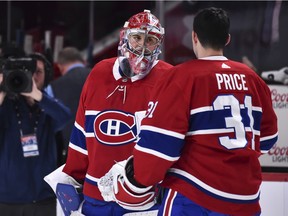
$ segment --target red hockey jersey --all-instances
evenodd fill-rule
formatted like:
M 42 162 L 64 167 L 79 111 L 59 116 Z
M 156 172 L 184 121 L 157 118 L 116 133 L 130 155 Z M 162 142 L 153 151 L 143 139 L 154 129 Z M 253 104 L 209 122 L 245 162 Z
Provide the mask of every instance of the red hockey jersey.
M 122 77 L 119 72 L 119 66 L 117 58 L 112 58 L 98 62 L 90 73 L 82 90 L 81 96 L 74 126 L 71 136 L 67 161 L 63 171 L 79 181 L 84 181 L 84 194 L 86 198 L 93 202 L 93 199 L 103 200 L 97 186 L 97 182 L 99 178 L 105 175 L 116 161 L 121 161 L 130 157 L 139 131 L 140 121 L 144 117 L 150 95 L 151 90 L 154 85 L 156 80 L 163 74 L 166 69 L 173 67 L 169 64 L 159 60 L 147 76 L 142 79 L 135 78 L 129 79 Z
M 261 167 L 257 157 L 266 152 L 276 143 L 278 137 L 277 126 L 277 118 L 272 107 L 270 90 L 260 77 L 253 71 L 245 65 L 229 60 L 224 57 L 219 56 L 190 61 L 174 67 L 156 86 L 150 103 L 149 114 L 142 120 L 140 139 L 134 149 L 134 167 L 136 181 L 144 185 L 152 185 L 164 179 L 162 186 L 174 189 L 196 203 L 211 210 L 228 214 L 245 216 L 254 214 L 260 211 L 259 202 L 259 187 L 261 183 Z

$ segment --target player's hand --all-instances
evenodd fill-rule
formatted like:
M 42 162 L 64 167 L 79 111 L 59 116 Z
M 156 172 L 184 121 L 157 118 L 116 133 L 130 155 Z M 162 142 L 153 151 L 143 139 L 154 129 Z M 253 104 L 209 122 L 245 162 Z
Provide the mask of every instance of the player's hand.
M 98 187 L 104 200 L 107 201 L 114 201 L 124 208 L 130 210 L 146 210 L 152 207 L 155 203 L 155 191 L 153 186 L 145 187 L 138 187 L 132 184 L 127 177 L 127 167 L 133 165 L 131 164 L 132 156 L 126 160 L 119 162 L 112 166 L 112 167 L 109 171 L 105 176 L 101 177 L 98 183 Z

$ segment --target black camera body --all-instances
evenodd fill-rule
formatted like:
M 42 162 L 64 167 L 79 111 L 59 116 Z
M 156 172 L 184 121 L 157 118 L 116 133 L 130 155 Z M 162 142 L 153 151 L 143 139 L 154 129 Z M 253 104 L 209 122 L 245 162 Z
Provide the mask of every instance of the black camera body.
M 32 84 L 33 86 L 32 77 L 33 73 L 36 71 L 36 67 L 37 67 L 35 59 L 26 57 L 24 58 L 9 58 L 2 62 L 1 72 L 3 73 L 3 80 L 1 86 L 1 87 L 5 92 L 10 93 L 28 93 L 32 91 Z

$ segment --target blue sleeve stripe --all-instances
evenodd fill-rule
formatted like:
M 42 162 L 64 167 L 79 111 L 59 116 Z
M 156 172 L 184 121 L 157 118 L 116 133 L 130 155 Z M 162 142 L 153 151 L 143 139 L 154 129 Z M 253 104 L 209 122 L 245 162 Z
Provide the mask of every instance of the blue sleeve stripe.
M 227 117 L 231 117 L 231 110 L 229 109 L 217 110 L 210 109 L 206 107 L 206 109 L 204 108 L 198 108 L 196 113 L 196 111 L 195 110 L 191 110 L 190 121 L 192 123 L 190 126 L 189 131 L 207 130 L 216 129 L 221 129 L 226 128 L 226 124 L 225 119 Z M 257 109 L 253 109 L 252 113 L 253 121 L 252 125 L 254 130 L 260 130 L 260 125 L 262 116 L 262 112 L 261 112 Z M 241 116 L 242 120 L 241 120 L 245 127 L 250 127 L 250 118 L 246 108 L 244 107 L 245 108 L 241 108 Z
M 278 139 L 278 132 L 274 134 L 269 136 L 263 137 L 260 138 L 260 142 L 268 140 L 275 139 L 275 138 Z
M 94 133 L 94 126 L 95 116 L 89 115 L 87 116 L 85 116 L 85 128 L 87 133 Z
M 270 135 L 268 140 L 267 138 L 269 137 L 264 137 L 260 139 L 260 148 L 262 153 L 265 153 L 269 151 L 277 141 L 278 139 L 278 132 L 277 134 L 271 136 Z
M 94 130 L 94 125 L 95 115 L 93 114 L 98 113 L 100 112 L 96 111 L 86 111 L 85 114 L 86 115 L 85 118 L 85 127 L 86 131 L 85 136 L 88 137 L 95 137 Z M 84 132 L 84 129 L 83 130 Z
M 150 149 L 152 154 L 159 155 L 159 157 L 165 158 L 164 157 L 160 155 L 167 155 L 165 156 L 168 160 L 175 160 L 170 158 L 177 158 L 180 156 L 181 150 L 184 144 L 184 140 L 185 136 L 181 134 L 180 138 L 174 136 L 170 136 L 166 134 L 156 132 L 142 129 L 139 135 L 140 139 L 137 143 L 139 149 L 141 147 L 144 149 Z
M 97 186 L 98 181 L 99 183 L 99 178 L 97 178 L 92 176 L 87 173 L 85 177 L 85 181 L 89 182 L 91 184 Z
M 76 121 L 74 124 L 74 127 L 78 129 L 80 131 L 81 131 L 84 136 L 85 136 L 85 132 L 84 128 L 80 126 Z
M 146 125 L 142 125 L 140 129 L 143 130 L 145 130 L 153 132 L 157 132 L 157 133 L 166 135 L 174 137 L 180 139 L 184 139 L 185 137 L 185 135 L 180 133 L 174 132 L 173 131 L 160 128 L 152 126 Z
M 74 149 L 81 152 L 80 149 L 81 149 L 85 152 L 87 150 L 86 147 L 86 137 L 85 133 L 83 129 L 80 125 L 75 122 L 74 127 L 73 127 L 70 139 L 70 142 L 69 146 L 73 146 L 73 150 Z
M 88 137 L 92 137 L 92 133 L 91 135 L 92 132 L 94 137 L 94 122 L 96 115 L 100 113 L 100 111 L 94 110 L 86 110 L 85 113 L 85 128 L 88 135 Z
M 161 158 L 168 161 L 177 161 L 179 159 L 179 155 L 178 157 L 171 157 L 160 152 L 154 150 L 150 150 L 152 149 L 142 147 L 137 144 L 135 145 L 135 149 L 139 150 L 137 151 L 145 152 L 145 153 L 153 155 L 159 158 Z
M 168 172 L 173 175 L 177 176 L 179 178 L 184 180 L 188 183 L 196 187 L 200 190 L 209 195 L 219 199 L 226 200 L 233 202 L 245 203 L 254 202 L 256 201 L 254 200 L 258 200 L 260 193 L 260 189 L 254 194 L 249 195 L 245 195 L 229 193 L 219 190 L 208 185 L 196 177 L 186 172 L 186 171 L 174 168 L 170 168 Z

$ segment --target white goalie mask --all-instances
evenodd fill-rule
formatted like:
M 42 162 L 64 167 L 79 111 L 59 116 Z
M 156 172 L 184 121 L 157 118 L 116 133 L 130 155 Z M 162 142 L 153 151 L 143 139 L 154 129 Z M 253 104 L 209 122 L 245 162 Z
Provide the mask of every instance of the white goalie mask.
M 162 28 L 158 18 L 153 15 L 149 10 L 144 10 L 144 12 L 139 13 L 131 17 L 124 25 L 120 33 L 120 41 L 118 47 L 118 59 L 121 71 L 126 77 L 130 78 L 136 75 L 146 76 L 149 73 L 154 63 L 158 58 L 158 56 L 161 52 L 161 46 L 163 41 L 164 33 L 164 28 Z

